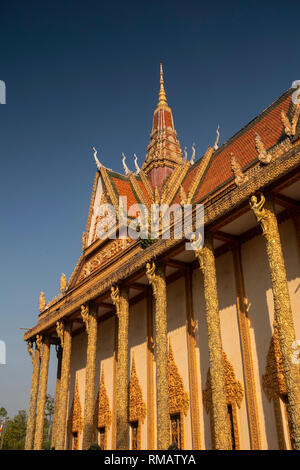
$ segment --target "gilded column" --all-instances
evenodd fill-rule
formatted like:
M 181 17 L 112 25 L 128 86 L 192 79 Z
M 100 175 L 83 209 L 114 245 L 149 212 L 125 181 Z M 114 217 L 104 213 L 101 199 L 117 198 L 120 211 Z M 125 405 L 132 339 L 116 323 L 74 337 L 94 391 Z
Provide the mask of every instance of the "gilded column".
M 154 349 L 153 326 L 153 302 L 152 297 L 150 294 L 147 298 L 147 444 L 148 450 L 155 450 L 155 418 L 154 395 Z
M 203 247 L 198 249 L 195 241 L 194 250 L 196 258 L 197 258 L 203 275 L 204 285 L 204 293 L 206 308 L 206 317 L 208 336 L 209 361 L 212 393 L 212 411 L 213 431 L 215 438 L 215 445 L 217 450 L 226 450 L 231 449 L 231 440 L 228 415 L 227 407 L 225 381 L 223 362 L 221 333 L 220 324 L 215 260 L 213 248 L 213 241 L 211 235 L 206 235 Z
M 81 309 L 82 318 L 86 326 L 86 330 L 88 337 L 85 380 L 85 396 L 84 415 L 83 436 L 82 449 L 87 450 L 93 442 L 94 429 L 93 428 L 94 424 L 93 420 L 94 416 L 95 396 L 95 385 L 96 363 L 97 332 L 98 330 L 97 315 L 96 304 L 91 304 L 88 306 L 82 306 Z
M 44 426 L 44 420 L 46 397 L 47 389 L 48 373 L 50 350 L 50 340 L 47 336 L 43 336 L 43 343 L 41 361 L 41 367 L 39 388 L 38 397 L 37 416 L 36 421 L 36 425 L 34 441 L 34 450 L 38 450 L 42 449 L 43 436 Z
M 190 391 L 191 413 L 192 434 L 193 450 L 201 450 L 200 422 L 199 398 L 198 379 L 198 374 L 196 362 L 196 349 L 195 328 L 195 324 L 193 308 L 192 291 L 192 274 L 191 270 L 187 270 L 185 277 L 186 310 L 187 341 L 188 352 L 189 374 Z
M 294 433 L 296 449 L 300 450 L 300 397 L 299 393 L 300 381 L 300 375 L 299 366 L 293 363 L 293 352 L 292 345 L 295 340 L 295 332 L 285 267 L 277 220 L 272 199 L 260 193 L 259 196 L 253 195 L 250 199 L 250 206 L 254 213 L 258 222 L 262 228 L 263 236 L 265 240 L 272 286 L 274 306 L 274 313 L 278 328 L 279 338 L 289 402 L 291 419 Z
M 57 346 L 57 369 L 56 388 L 55 392 L 54 413 L 52 429 L 51 447 L 55 447 L 56 434 L 57 424 L 59 409 L 59 400 L 60 390 L 61 372 L 62 352 L 62 348 L 59 344 L 59 346 Z
M 294 225 L 295 227 L 295 231 L 296 235 L 297 243 L 299 257 L 300 259 L 300 213 L 298 212 L 293 218 Z
M 59 402 L 59 411 L 57 420 L 56 431 L 55 450 L 64 450 L 65 445 L 67 413 L 69 388 L 70 374 L 71 353 L 72 345 L 72 323 L 64 323 L 63 340 L 63 350 L 62 354 L 61 377 L 60 385 Z
M 127 286 L 123 286 L 121 287 L 112 287 L 111 296 L 116 309 L 116 313 L 118 320 L 118 334 L 117 357 L 117 379 L 116 402 L 116 450 L 128 450 L 129 446 L 128 406 L 128 338 L 129 316 L 129 290 Z
M 147 263 L 146 268 L 146 273 L 150 284 L 152 285 L 155 305 L 155 346 L 156 368 L 156 380 L 157 420 L 157 450 L 167 450 L 170 443 L 170 426 L 169 403 L 168 376 L 168 348 L 167 325 L 167 299 L 166 290 L 165 269 L 162 264 L 156 266 L 153 261 L 152 264 Z
M 40 367 L 40 348 L 39 335 L 37 335 L 37 339 L 34 356 L 33 363 L 33 369 L 32 378 L 29 407 L 27 424 L 26 433 L 25 446 L 25 450 L 33 450 L 36 416 L 36 408 L 37 402 L 39 381 Z M 28 343 L 28 351 L 33 359 L 33 355 L 32 343 L 30 340 Z

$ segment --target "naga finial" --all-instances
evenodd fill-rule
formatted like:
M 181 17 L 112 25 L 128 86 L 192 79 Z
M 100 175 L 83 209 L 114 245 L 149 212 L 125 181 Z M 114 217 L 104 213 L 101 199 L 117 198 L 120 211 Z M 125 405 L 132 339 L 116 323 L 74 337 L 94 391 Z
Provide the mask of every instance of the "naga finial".
M 192 156 L 190 160 L 190 164 L 193 165 L 195 161 L 195 153 L 196 155 L 195 143 L 193 143 L 192 148 Z
M 124 153 L 122 151 L 122 162 L 124 170 L 126 176 L 128 176 L 131 172 L 127 166 L 126 163 L 126 157 Z
M 39 311 L 42 312 L 46 307 L 46 301 L 44 292 L 41 292 L 39 298 Z
M 101 166 L 102 167 L 104 166 L 102 165 L 97 157 L 98 150 L 97 152 L 97 150 L 93 145 L 92 148 L 94 152 L 94 157 L 96 165 L 98 170 L 100 170 Z
M 187 160 L 187 148 L 185 145 L 184 150 L 184 159 L 186 163 Z
M 136 171 L 136 175 L 138 175 L 140 171 L 140 167 L 139 167 L 137 162 L 138 158 L 136 154 L 134 152 L 134 163 Z
M 216 132 L 217 135 L 216 140 L 214 146 L 213 145 L 214 150 L 217 150 L 219 148 L 220 132 L 220 125 L 218 125 Z
M 66 277 L 64 273 L 61 275 L 60 284 L 60 288 L 61 294 L 64 294 L 67 288 L 67 284 L 68 285 Z

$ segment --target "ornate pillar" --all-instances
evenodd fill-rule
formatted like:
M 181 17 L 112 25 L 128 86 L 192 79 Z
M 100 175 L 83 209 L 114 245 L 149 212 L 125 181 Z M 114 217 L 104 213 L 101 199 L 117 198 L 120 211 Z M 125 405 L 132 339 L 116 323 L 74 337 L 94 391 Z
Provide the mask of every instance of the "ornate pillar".
M 116 313 L 118 320 L 118 334 L 117 357 L 117 380 L 116 403 L 116 450 L 128 450 L 129 446 L 128 408 L 128 337 L 129 315 L 129 289 L 126 285 L 121 287 L 112 287 L 111 296 L 116 309 Z
M 147 446 L 148 450 L 155 450 L 155 415 L 154 392 L 154 348 L 153 325 L 153 301 L 152 296 L 150 291 L 147 297 Z
M 36 410 L 38 391 L 39 380 L 40 368 L 40 350 L 39 348 L 40 344 L 37 340 L 36 344 L 33 362 L 32 382 L 31 385 L 30 399 L 27 423 L 25 445 L 25 450 L 33 450 L 36 416 Z M 30 340 L 28 343 L 28 350 L 32 358 L 33 356 L 32 342 Z
M 59 402 L 59 411 L 57 419 L 56 431 L 55 450 L 64 450 L 65 445 L 66 429 L 67 412 L 68 402 L 69 386 L 70 372 L 71 352 L 72 344 L 72 323 L 65 323 L 63 326 L 63 350 L 62 354 L 61 377 L 60 385 Z
M 194 249 L 195 255 L 198 260 L 203 276 L 204 284 L 204 292 L 206 308 L 206 316 L 208 335 L 208 343 L 210 371 L 212 395 L 212 412 L 213 430 L 215 438 L 215 445 L 217 450 L 226 450 L 231 449 L 231 440 L 226 398 L 225 378 L 224 373 L 220 324 L 216 272 L 212 237 L 206 233 L 204 246 L 198 249 L 195 241 Z
M 55 447 L 57 424 L 59 409 L 60 390 L 61 372 L 62 352 L 62 348 L 59 344 L 57 347 L 57 370 L 56 389 L 55 394 L 54 413 L 52 429 L 51 447 Z
M 265 240 L 271 278 L 273 295 L 275 320 L 278 326 L 279 338 L 289 402 L 291 419 L 295 438 L 295 443 L 296 449 L 300 450 L 300 397 L 299 393 L 300 381 L 300 376 L 299 365 L 293 363 L 293 352 L 292 345 L 295 340 L 295 332 L 285 267 L 278 226 L 276 215 L 274 209 L 274 204 L 270 196 L 266 197 L 261 192 L 259 196 L 253 195 L 250 199 L 250 206 L 254 213 L 263 231 L 263 236 Z
M 156 266 L 153 261 L 152 264 L 147 263 L 146 268 L 146 273 L 150 284 L 152 285 L 155 305 L 155 331 L 156 335 L 155 339 L 156 373 L 156 388 L 157 392 L 156 396 L 157 404 L 157 450 L 167 450 L 170 443 L 170 425 L 168 379 L 168 348 L 167 325 L 167 301 L 166 290 L 165 269 L 162 264 Z
M 83 436 L 82 449 L 87 450 L 93 442 L 94 429 L 93 428 L 94 424 L 93 420 L 94 416 L 95 396 L 95 384 L 96 362 L 97 332 L 98 328 L 97 317 L 97 309 L 95 304 L 92 303 L 87 306 L 81 306 L 81 314 L 86 327 L 86 331 L 88 336 L 87 352 L 85 382 L 85 396 L 84 415 Z
M 36 424 L 34 443 L 34 450 L 38 450 L 42 449 L 43 436 L 44 426 L 44 419 L 46 398 L 47 388 L 48 372 L 50 351 L 50 339 L 44 335 L 43 339 L 43 343 L 41 359 L 41 367 L 39 388 Z

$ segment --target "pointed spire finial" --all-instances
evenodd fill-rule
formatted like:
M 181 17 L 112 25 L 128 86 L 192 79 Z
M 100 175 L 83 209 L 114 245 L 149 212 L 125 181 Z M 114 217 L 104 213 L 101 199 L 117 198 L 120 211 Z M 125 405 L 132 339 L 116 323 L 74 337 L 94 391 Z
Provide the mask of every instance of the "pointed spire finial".
M 160 63 L 160 85 L 159 98 L 158 105 L 159 107 L 163 107 L 168 106 L 167 104 L 167 100 L 165 91 L 164 87 L 163 70 L 163 65 L 161 61 Z

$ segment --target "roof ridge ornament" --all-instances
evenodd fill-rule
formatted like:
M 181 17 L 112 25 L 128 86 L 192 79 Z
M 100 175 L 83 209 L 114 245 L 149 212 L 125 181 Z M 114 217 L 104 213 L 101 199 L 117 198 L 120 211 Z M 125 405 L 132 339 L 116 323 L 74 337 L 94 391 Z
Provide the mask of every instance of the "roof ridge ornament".
M 137 162 L 138 158 L 136 154 L 134 152 L 134 163 L 136 171 L 136 175 L 138 175 L 140 171 L 140 168 Z
M 215 143 L 213 147 L 214 150 L 217 150 L 219 148 L 220 132 L 219 133 L 220 129 L 220 125 L 218 123 L 218 126 L 216 132 L 217 135 Z
M 255 138 L 255 143 L 256 149 L 258 153 L 258 158 L 261 163 L 266 164 L 270 163 L 272 159 L 272 155 L 267 152 L 259 134 L 257 132 Z
M 246 175 L 242 172 L 242 168 L 235 155 L 231 152 L 231 169 L 233 173 L 235 178 L 235 182 L 236 186 L 240 186 L 248 180 L 248 176 Z
M 196 155 L 195 143 L 193 143 L 192 146 L 192 156 L 190 160 L 190 164 L 193 165 L 195 161 L 195 153 Z
M 168 106 L 167 102 L 166 93 L 164 87 L 163 68 L 163 64 L 164 63 L 160 62 L 160 87 L 159 96 L 158 107 L 166 107 Z
M 126 164 L 126 157 L 124 153 L 122 151 L 122 162 L 125 175 L 127 176 L 131 174 L 131 172 Z
M 97 157 L 98 150 L 97 152 L 97 150 L 93 145 L 92 148 L 94 152 L 94 157 L 96 165 L 98 170 L 100 170 L 103 165 L 102 165 Z

